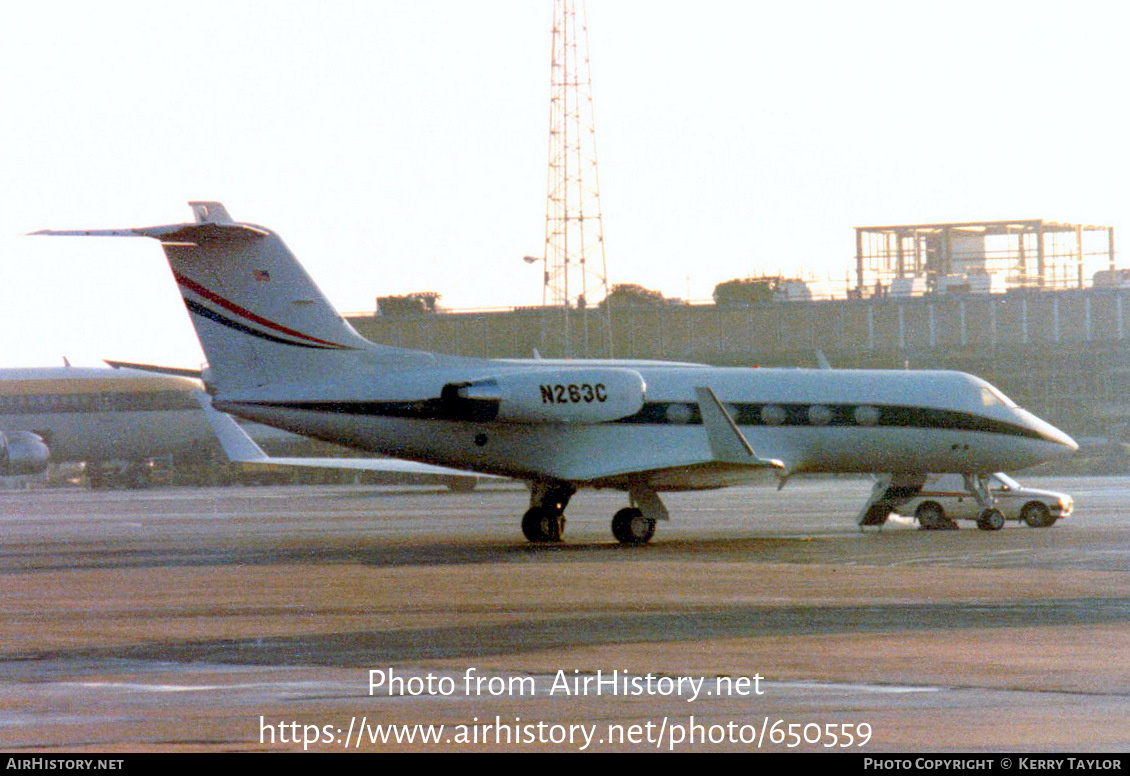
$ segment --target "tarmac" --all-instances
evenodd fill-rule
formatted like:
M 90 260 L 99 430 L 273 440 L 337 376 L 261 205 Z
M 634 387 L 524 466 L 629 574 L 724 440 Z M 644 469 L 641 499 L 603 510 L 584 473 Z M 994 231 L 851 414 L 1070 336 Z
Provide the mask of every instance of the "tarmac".
M 1023 479 L 1023 483 L 1072 493 L 1077 513 L 1046 530 L 1011 523 L 1002 530 L 919 531 L 909 520 L 862 532 L 853 522 L 871 486 L 865 480 L 829 479 L 665 496 L 672 518 L 646 547 L 622 547 L 610 536 L 610 516 L 627 501 L 620 493 L 582 491 L 572 500 L 563 544 L 530 545 L 518 527 L 529 498 L 521 486 L 482 487 L 467 495 L 421 487 L 266 487 L 100 492 L 66 489 L 0 492 L 0 748 L 9 753 L 195 751 L 829 751 L 864 753 L 1126 752 L 1130 747 L 1130 477 Z

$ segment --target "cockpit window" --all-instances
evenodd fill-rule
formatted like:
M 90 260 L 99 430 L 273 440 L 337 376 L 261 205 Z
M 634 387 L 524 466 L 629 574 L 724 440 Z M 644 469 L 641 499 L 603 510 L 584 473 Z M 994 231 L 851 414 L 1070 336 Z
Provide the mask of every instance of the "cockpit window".
M 989 407 L 1004 406 L 1011 408 L 1015 408 L 1018 406 L 1014 402 L 997 389 L 991 385 L 986 384 L 981 387 L 981 397 L 983 406 Z

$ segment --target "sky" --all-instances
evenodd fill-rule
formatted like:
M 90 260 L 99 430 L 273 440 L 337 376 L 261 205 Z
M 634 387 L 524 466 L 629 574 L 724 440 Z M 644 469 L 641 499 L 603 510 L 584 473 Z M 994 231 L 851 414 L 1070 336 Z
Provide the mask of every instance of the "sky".
M 196 366 L 203 360 L 158 245 L 145 239 L 28 237 L 33 230 L 143 226 L 192 220 L 188 200 L 221 200 L 235 218 L 278 231 L 341 311 L 372 311 L 377 296 L 435 290 L 448 308 L 497 308 L 541 303 L 541 268 L 521 260 L 544 252 L 552 0 L 243 0 L 168 2 L 39 0 L 0 7 L 0 365 L 96 364 L 104 358 Z M 1124 236 L 1130 177 L 1129 5 L 1113 2 L 759 2 L 752 0 L 587 0 L 604 240 L 609 283 L 637 283 L 669 296 L 708 300 L 717 282 L 763 273 L 842 279 L 853 264 L 855 225 L 1036 218 L 1114 226 Z

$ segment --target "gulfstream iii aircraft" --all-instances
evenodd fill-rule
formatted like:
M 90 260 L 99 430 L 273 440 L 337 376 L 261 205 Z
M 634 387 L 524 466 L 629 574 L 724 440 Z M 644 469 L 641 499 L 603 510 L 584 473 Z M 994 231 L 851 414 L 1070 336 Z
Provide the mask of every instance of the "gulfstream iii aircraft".
M 579 488 L 615 488 L 627 493 L 629 504 L 612 518 L 613 535 L 623 543 L 646 543 L 667 514 L 661 492 L 716 488 L 746 482 L 766 473 L 856 472 L 882 474 L 859 518 L 861 525 L 882 524 L 895 506 L 918 493 L 928 473 L 963 473 L 969 490 L 985 507 L 984 528 L 999 527 L 982 474 L 1025 467 L 1074 452 L 1078 447 L 1068 435 L 1020 408 L 985 381 L 961 372 L 746 369 L 647 361 L 575 361 L 474 359 L 377 345 L 363 338 L 339 315 L 274 231 L 259 226 L 235 222 L 219 202 L 192 202 L 195 223 L 126 229 L 40 232 L 58 235 L 144 236 L 160 241 L 210 365 L 206 381 L 216 409 L 289 431 L 413 461 L 525 480 L 531 487 L 530 505 L 521 522 L 529 541 L 560 541 L 567 503 Z

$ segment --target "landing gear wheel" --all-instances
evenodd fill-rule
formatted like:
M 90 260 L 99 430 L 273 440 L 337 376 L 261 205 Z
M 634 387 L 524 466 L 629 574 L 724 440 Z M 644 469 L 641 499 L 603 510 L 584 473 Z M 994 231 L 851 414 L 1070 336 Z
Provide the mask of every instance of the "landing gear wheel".
M 532 507 L 524 515 L 522 521 L 522 531 L 528 541 L 536 543 L 561 542 L 565 523 L 565 518 L 563 514 L 556 511 L 542 507 Z
M 1005 524 L 1005 520 L 1004 516 L 999 510 L 993 509 L 985 509 L 976 520 L 979 529 L 990 531 L 996 531 L 1002 529 Z
M 612 521 L 612 531 L 614 536 L 620 543 L 628 545 L 635 545 L 647 543 L 653 536 L 656 528 L 656 521 L 651 518 L 645 517 L 639 508 L 630 507 L 622 509 L 615 514 Z
M 915 516 L 922 530 L 956 530 L 958 527 L 956 523 L 945 515 L 943 508 L 935 502 L 927 502 L 922 504 L 916 509 Z
M 1044 528 L 1049 527 L 1055 524 L 1056 519 L 1045 505 L 1037 502 L 1033 502 L 1026 505 L 1021 512 L 1021 519 L 1029 526 L 1035 528 Z

